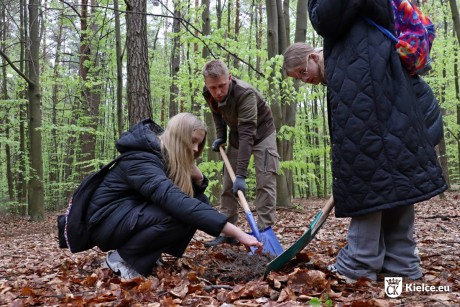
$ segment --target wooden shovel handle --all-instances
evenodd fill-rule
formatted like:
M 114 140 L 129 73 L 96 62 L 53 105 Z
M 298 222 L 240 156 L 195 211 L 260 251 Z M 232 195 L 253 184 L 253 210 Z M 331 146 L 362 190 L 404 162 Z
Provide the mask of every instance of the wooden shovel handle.
M 328 217 L 334 206 L 334 202 L 333 195 L 332 197 L 331 195 L 326 204 L 322 209 L 322 213 L 320 218 L 316 224 L 316 225 L 312 231 L 312 233 L 315 233 L 321 227 L 324 222 Z
M 224 148 L 224 146 L 220 146 L 219 149 L 225 165 L 228 172 L 232 181 L 233 182 L 234 182 L 236 178 L 234 172 L 226 154 Z M 241 206 L 242 206 L 245 212 L 250 211 L 249 206 L 242 191 L 240 190 L 239 189 L 237 193 L 239 198 Z

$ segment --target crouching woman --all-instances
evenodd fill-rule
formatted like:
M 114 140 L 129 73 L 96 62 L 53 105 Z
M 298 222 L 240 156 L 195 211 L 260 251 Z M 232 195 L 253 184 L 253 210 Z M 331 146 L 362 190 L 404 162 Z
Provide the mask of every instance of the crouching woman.
M 103 251 L 109 251 L 106 257 L 107 266 L 126 280 L 142 275 L 146 276 L 151 273 L 162 253 L 166 253 L 176 257 L 181 257 L 197 229 L 216 237 L 221 232 L 235 238 L 246 246 L 253 246 L 261 253 L 262 245 L 256 239 L 227 221 L 227 217 L 212 207 L 203 193 L 208 181 L 196 167 L 195 161 L 201 154 L 205 145 L 206 129 L 203 123 L 191 113 L 180 113 L 170 119 L 164 131 L 150 119 L 142 121 L 123 134 L 117 142 L 116 147 L 120 153 L 133 152 L 122 159 L 108 173 L 92 197 L 87 216 L 93 242 Z

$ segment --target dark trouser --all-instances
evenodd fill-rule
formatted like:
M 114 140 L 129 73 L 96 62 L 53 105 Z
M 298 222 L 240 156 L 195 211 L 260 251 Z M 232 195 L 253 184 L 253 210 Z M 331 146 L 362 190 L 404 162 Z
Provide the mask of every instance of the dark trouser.
M 146 204 L 143 208 L 137 208 L 128 212 L 117 225 L 111 224 L 109 218 L 97 228 L 93 232 L 93 239 L 102 250 L 117 250 L 121 257 L 132 267 L 139 273 L 146 276 L 151 273 L 162 253 L 166 253 L 176 257 L 181 257 L 192 238 L 196 230 L 188 225 L 182 223 L 172 217 L 160 208 L 153 205 Z
M 115 225 L 110 222 L 110 217 L 93 230 L 92 238 L 102 250 L 107 251 L 112 249 L 116 249 L 122 258 L 139 273 L 146 276 L 151 273 L 162 253 L 170 254 L 175 257 L 182 257 L 185 250 L 195 234 L 196 229 L 180 222 L 158 207 L 150 204 L 146 204 L 142 207 L 138 207 L 130 211 Z M 209 200 L 204 193 L 194 197 L 205 203 L 209 204 Z
M 348 232 L 348 240 L 347 244 L 339 253 L 336 260 L 336 267 L 339 273 L 353 279 L 365 277 L 375 281 L 377 277 L 377 273 L 384 271 L 396 273 L 414 279 L 420 278 L 422 275 L 420 268 L 420 259 L 415 252 L 416 244 L 413 237 L 414 225 L 414 205 L 410 205 L 374 213 L 364 216 L 352 218 Z
M 196 230 L 187 225 L 181 223 L 159 208 L 154 206 L 145 206 L 139 213 L 135 227 L 130 230 L 130 224 L 133 217 L 128 215 L 122 221 L 114 230 L 113 235 L 119 243 L 124 242 L 114 247 L 123 259 L 139 273 L 143 275 L 149 275 L 152 271 L 162 253 L 167 253 L 176 257 L 181 257 L 192 238 Z
M 151 273 L 162 253 L 166 253 L 176 257 L 181 257 L 196 232 L 196 229 L 182 223 L 157 206 L 146 203 L 136 207 L 123 216 L 119 223 L 111 223 L 109 217 L 97 227 L 93 229 L 92 238 L 103 251 L 113 250 L 117 250 L 120 256 L 133 268 L 139 273 L 146 276 Z M 209 200 L 205 194 L 194 195 L 196 199 L 209 204 Z

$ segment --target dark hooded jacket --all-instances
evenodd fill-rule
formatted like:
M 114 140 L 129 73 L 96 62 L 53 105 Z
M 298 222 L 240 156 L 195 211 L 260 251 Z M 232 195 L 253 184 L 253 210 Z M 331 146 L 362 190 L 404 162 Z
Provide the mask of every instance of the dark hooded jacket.
M 211 206 L 195 198 L 190 197 L 181 191 L 167 176 L 167 169 L 161 152 L 159 139 L 156 134 L 163 130 L 149 119 L 147 119 L 132 127 L 129 131 L 125 132 L 117 142 L 116 146 L 120 153 L 132 151 L 134 153 L 125 157 L 110 170 L 93 196 L 88 211 L 89 229 L 96 229 L 98 233 L 95 237 L 99 238 L 99 242 L 95 242 L 103 251 L 113 247 L 117 238 L 113 238 L 111 234 L 115 225 L 128 215 L 132 219 L 127 227 L 132 228 L 136 225 L 138 214 L 144 206 L 157 206 L 166 212 L 180 223 L 186 224 L 214 236 L 219 235 L 228 218 L 220 213 Z M 158 231 L 168 231 L 159 227 Z
M 325 71 L 328 90 L 328 107 L 332 149 L 333 193 L 337 217 L 359 216 L 404 205 L 408 205 L 426 200 L 446 190 L 447 186 L 443 178 L 441 169 L 438 163 L 432 142 L 429 138 L 421 108 L 417 101 L 410 77 L 403 67 L 392 42 L 377 29 L 366 22 L 361 16 L 367 16 L 394 33 L 394 19 L 389 0 L 357 0 L 347 1 L 325 0 L 310 0 L 308 5 L 310 20 L 317 33 L 324 38 Z

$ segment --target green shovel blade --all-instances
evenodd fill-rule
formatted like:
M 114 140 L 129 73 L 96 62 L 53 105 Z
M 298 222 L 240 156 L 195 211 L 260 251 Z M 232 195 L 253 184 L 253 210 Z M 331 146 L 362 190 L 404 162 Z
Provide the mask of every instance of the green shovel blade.
M 304 233 L 296 242 L 268 264 L 264 274 L 265 278 L 270 271 L 277 270 L 284 266 L 288 262 L 300 251 L 313 239 L 314 235 L 311 234 L 317 222 L 322 214 L 322 212 L 319 212 L 310 226 L 308 230 L 304 232 Z
M 264 279 L 270 271 L 277 270 L 281 268 L 295 256 L 299 252 L 307 246 L 313 239 L 326 220 L 334 205 L 332 195 L 323 209 L 319 212 L 317 214 L 307 230 L 296 242 L 268 264 L 266 269 L 264 273 Z

